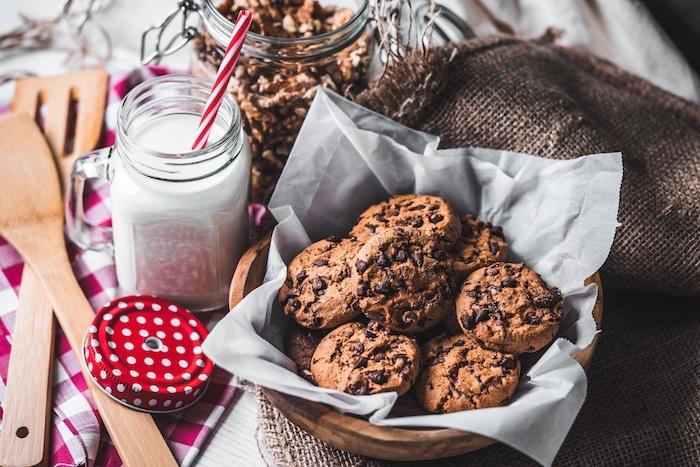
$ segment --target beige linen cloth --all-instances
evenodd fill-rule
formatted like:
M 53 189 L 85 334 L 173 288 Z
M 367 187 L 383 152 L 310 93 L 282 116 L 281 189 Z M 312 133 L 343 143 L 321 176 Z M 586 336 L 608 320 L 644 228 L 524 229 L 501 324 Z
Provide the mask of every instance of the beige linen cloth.
M 543 41 L 530 41 L 509 37 L 487 37 L 458 46 L 433 50 L 428 58 L 418 53 L 390 70 L 384 80 L 358 97 L 357 102 L 409 126 L 442 136 L 442 147 L 475 146 L 506 149 L 549 157 L 573 158 L 583 154 L 622 151 L 624 170 L 618 230 L 611 254 L 602 272 L 605 295 L 603 333 L 589 373 L 589 396 L 554 465 L 657 465 L 700 464 L 700 260 L 700 108 L 592 56 Z M 261 396 L 260 427 L 274 463 L 281 466 L 314 465 L 403 465 L 364 458 L 334 449 L 291 424 Z M 505 445 L 497 445 L 453 459 L 435 461 L 430 465 L 519 465 L 533 462 Z

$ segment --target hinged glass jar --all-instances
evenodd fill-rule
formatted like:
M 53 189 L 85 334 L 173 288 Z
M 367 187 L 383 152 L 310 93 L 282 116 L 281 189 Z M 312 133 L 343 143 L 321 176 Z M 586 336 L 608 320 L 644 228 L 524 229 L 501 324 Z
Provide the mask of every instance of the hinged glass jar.
M 164 22 L 145 32 L 142 45 L 142 59 L 147 63 L 180 48 L 194 38 L 190 69 L 193 74 L 209 78 L 214 77 L 234 27 L 230 18 L 235 17 L 237 4 L 243 5 L 253 13 L 254 21 L 243 48 L 240 60 L 229 88 L 241 108 L 244 128 L 248 134 L 253 156 L 252 195 L 255 201 L 265 201 L 274 187 L 315 93 L 316 86 L 323 85 L 345 96 L 361 89 L 366 83 L 367 72 L 373 51 L 373 33 L 368 0 L 277 0 L 259 2 L 255 0 L 218 1 L 210 0 L 180 0 L 179 7 Z M 178 18 L 181 13 L 183 17 L 181 34 L 167 43 L 157 43 L 155 53 L 145 57 L 145 43 L 150 32 L 157 32 L 159 41 L 169 23 Z M 293 14 L 279 15 L 268 22 L 263 9 L 292 8 Z M 268 29 L 278 29 L 285 37 L 269 35 Z

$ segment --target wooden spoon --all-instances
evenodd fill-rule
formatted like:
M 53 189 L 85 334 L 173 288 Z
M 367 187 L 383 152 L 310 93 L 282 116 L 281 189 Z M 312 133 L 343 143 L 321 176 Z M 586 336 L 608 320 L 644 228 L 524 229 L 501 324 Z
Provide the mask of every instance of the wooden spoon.
M 21 466 L 48 465 L 49 439 L 54 339 L 54 319 L 50 301 L 33 270 L 27 266 L 23 271 L 8 371 L 3 408 L 3 428 L 0 434 L 0 466 Z M 74 158 L 95 148 L 99 140 L 103 121 L 107 88 L 107 73 L 101 68 L 45 78 L 25 78 L 16 82 L 12 111 L 36 118 L 43 108 L 45 112 L 41 117 L 44 132 L 63 180 L 67 182 Z
M 36 273 L 49 296 L 57 318 L 73 350 L 79 357 L 83 374 L 88 382 L 101 417 L 124 464 L 128 466 L 177 466 L 176 461 L 150 415 L 129 409 L 112 399 L 94 385 L 82 358 L 82 341 L 95 313 L 84 295 L 72 271 L 66 251 L 63 234 L 63 206 L 58 175 L 48 148 L 40 131 L 31 118 L 24 115 L 11 115 L 0 118 L 0 172 L 4 179 L 0 187 L 0 232 L 22 255 Z

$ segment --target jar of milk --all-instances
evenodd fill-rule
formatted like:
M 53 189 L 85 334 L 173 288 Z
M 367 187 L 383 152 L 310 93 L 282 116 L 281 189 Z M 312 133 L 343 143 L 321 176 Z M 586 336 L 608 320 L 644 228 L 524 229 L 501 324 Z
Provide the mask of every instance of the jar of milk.
M 247 212 L 251 159 L 247 139 L 241 128 L 240 110 L 230 95 L 225 95 L 206 148 L 195 152 L 190 149 L 196 135 L 198 123 L 211 89 L 211 82 L 191 76 L 163 76 L 143 83 L 132 90 L 121 103 L 118 114 L 116 145 L 84 156 L 74 164 L 68 196 L 67 222 L 70 239 L 82 247 L 113 252 L 120 289 L 127 293 L 146 293 L 174 300 L 196 311 L 213 310 L 226 305 L 228 287 L 238 261 L 248 244 Z M 94 178 L 107 178 L 111 189 L 112 228 L 91 226 L 86 221 L 82 198 L 85 182 Z

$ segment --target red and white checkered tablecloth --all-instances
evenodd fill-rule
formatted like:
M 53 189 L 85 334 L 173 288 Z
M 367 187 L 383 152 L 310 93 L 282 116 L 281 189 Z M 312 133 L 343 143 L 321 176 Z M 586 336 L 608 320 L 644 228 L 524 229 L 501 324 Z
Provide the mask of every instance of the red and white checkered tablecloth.
M 72 351 L 63 333 L 59 329 L 56 339 L 51 440 L 51 466 L 120 466 L 121 461 L 100 421 L 86 383 L 80 371 L 78 358 Z M 155 420 L 179 463 L 184 466 L 191 465 L 234 394 L 231 375 L 216 367 L 207 392 L 197 403 L 184 411 L 154 416 Z M 0 402 L 3 398 L 7 373 L 23 266 L 22 257 L 0 236 Z M 81 251 L 73 245 L 68 245 L 74 271 L 85 294 L 95 310 L 118 294 L 113 259 L 108 255 L 92 251 Z M 113 143 L 117 107 L 122 98 L 133 86 L 150 77 L 168 73 L 167 69 L 160 67 L 150 67 L 135 71 L 125 76 L 112 76 L 105 120 L 105 146 Z M 86 212 L 89 222 L 97 224 L 110 223 L 109 188 L 104 184 L 90 192 L 86 201 Z M 209 313 L 200 317 L 210 329 L 223 314 Z M 259 221 L 262 210 L 252 208 L 253 222 Z

